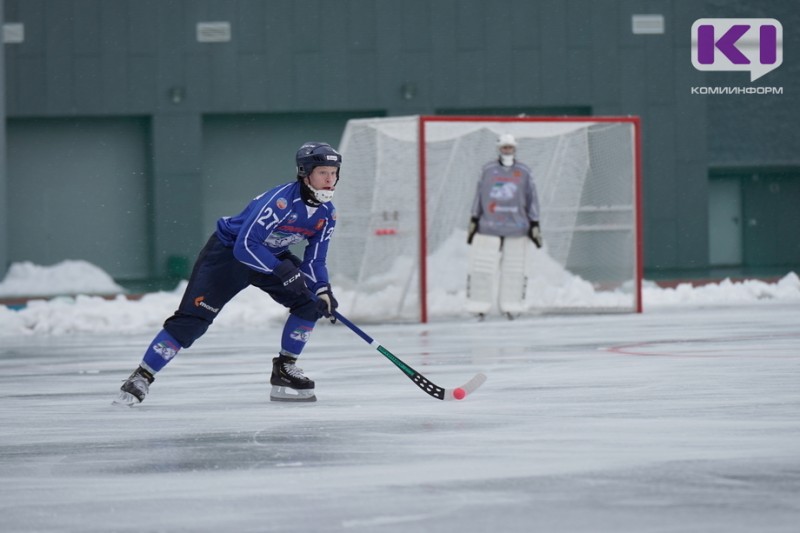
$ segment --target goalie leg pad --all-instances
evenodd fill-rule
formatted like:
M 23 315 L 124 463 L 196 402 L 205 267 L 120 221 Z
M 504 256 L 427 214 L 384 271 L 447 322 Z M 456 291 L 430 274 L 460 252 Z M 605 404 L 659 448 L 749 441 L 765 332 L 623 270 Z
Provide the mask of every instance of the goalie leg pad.
M 490 310 L 495 299 L 497 271 L 500 258 L 500 237 L 476 234 L 470 247 L 469 254 L 467 282 L 467 304 L 466 308 L 468 312 L 485 314 Z
M 527 237 L 505 237 L 503 243 L 499 285 L 499 306 L 501 312 L 515 314 L 523 312 L 525 308 L 525 296 L 527 285 L 527 280 L 525 264 L 527 249 Z

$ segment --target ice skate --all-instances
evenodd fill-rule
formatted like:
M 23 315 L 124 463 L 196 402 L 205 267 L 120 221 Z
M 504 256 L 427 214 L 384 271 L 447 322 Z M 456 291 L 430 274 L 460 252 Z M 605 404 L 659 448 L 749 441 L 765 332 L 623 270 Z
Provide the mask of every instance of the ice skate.
M 295 365 L 296 359 L 281 354 L 279 357 L 273 358 L 273 368 L 270 382 L 272 386 L 270 397 L 270 401 L 299 402 L 315 402 L 316 398 L 314 389 L 315 385 L 314 381 L 305 376 L 300 368 Z
M 121 386 L 119 396 L 112 402 L 114 405 L 131 407 L 140 403 L 144 400 L 149 391 L 149 385 L 154 381 L 154 377 L 149 371 L 139 366 Z

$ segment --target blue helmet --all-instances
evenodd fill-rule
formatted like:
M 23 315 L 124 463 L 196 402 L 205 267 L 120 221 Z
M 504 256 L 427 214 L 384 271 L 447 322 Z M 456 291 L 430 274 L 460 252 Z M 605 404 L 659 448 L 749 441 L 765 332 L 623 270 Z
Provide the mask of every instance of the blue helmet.
M 327 143 L 313 142 L 307 142 L 300 147 L 296 154 L 297 173 L 299 178 L 308 177 L 316 166 L 332 166 L 340 168 L 342 160 L 342 156 Z

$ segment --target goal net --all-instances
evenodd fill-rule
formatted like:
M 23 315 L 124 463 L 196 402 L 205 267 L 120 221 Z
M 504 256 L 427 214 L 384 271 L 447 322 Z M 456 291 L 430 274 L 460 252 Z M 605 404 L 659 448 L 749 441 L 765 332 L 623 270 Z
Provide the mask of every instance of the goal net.
M 478 117 L 410 116 L 352 120 L 347 123 L 340 145 L 343 161 L 335 202 L 339 216 L 328 259 L 331 276 L 343 311 L 360 320 L 414 321 L 465 316 L 468 245 L 467 234 L 470 212 L 482 165 L 497 157 L 497 135 L 510 132 L 517 138 L 517 159 L 531 168 L 540 203 L 540 221 L 544 244 L 540 250 L 528 245 L 526 263 L 526 311 L 530 313 L 580 312 L 641 312 L 641 268 L 638 121 L 636 117 Z

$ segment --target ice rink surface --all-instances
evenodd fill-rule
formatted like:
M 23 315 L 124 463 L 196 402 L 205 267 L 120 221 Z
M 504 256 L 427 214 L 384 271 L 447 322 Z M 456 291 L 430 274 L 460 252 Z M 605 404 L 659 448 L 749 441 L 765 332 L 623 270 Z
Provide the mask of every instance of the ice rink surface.
M 274 325 L 260 333 L 210 332 L 160 373 L 146 402 L 133 409 L 110 405 L 121 382 L 136 365 L 153 334 L 117 337 L 106 334 L 3 337 L 0 352 L 0 532 L 174 532 L 536 532 L 798 532 L 800 525 L 800 304 L 773 302 L 698 308 L 660 308 L 637 315 L 574 315 L 397 325 L 363 325 L 366 332 L 437 385 L 455 388 L 481 370 L 490 379 L 465 401 L 438 401 L 421 392 L 401 371 L 342 325 L 319 325 L 299 365 L 317 382 L 317 404 L 269 403 L 267 379 L 280 332 Z

